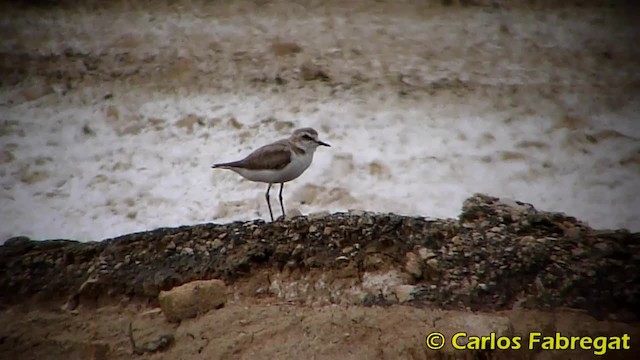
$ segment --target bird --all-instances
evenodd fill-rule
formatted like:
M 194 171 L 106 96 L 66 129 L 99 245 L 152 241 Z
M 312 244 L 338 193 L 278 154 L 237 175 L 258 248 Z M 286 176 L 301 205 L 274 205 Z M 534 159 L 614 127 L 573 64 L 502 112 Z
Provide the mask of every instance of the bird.
M 286 215 L 282 195 L 284 184 L 297 178 L 311 165 L 315 151 L 320 146 L 331 147 L 328 143 L 321 141 L 316 130 L 310 127 L 295 129 L 288 138 L 276 141 L 258 148 L 242 159 L 236 161 L 213 164 L 212 169 L 225 169 L 230 170 L 253 182 L 268 183 L 265 195 L 272 223 L 274 219 L 270 200 L 270 190 L 273 184 L 280 184 L 279 198 L 283 219 Z

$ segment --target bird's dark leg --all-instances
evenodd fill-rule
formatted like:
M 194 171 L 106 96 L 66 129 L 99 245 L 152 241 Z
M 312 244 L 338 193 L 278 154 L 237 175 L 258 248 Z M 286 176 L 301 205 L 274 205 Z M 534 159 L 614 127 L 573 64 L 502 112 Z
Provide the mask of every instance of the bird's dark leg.
M 273 222 L 274 220 L 272 211 L 270 203 L 270 199 L 269 192 L 272 184 L 270 182 L 269 184 L 265 195 L 268 206 L 268 208 L 270 213 L 271 221 Z
M 279 194 L 279 199 L 281 207 L 283 219 L 285 216 L 285 211 L 283 203 L 283 199 L 282 194 L 284 183 L 281 183 Z

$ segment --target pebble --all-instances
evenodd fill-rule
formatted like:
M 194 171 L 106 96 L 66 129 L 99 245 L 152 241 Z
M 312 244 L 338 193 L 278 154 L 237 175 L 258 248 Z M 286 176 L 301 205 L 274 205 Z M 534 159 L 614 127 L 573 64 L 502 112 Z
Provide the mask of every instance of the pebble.
M 436 255 L 432 250 L 422 247 L 421 246 L 418 250 L 418 253 L 420 257 L 422 260 L 427 260 L 436 257 Z
M 422 268 L 420 259 L 414 252 L 410 252 L 405 254 L 405 270 L 410 274 L 417 278 L 422 278 Z
M 427 260 L 427 266 L 434 270 L 438 270 L 440 267 L 440 263 L 438 263 L 438 260 L 434 259 L 431 259 Z
M 296 257 L 301 254 L 304 250 L 304 246 L 301 244 L 297 244 L 293 251 L 292 251 L 291 255 L 294 257 Z

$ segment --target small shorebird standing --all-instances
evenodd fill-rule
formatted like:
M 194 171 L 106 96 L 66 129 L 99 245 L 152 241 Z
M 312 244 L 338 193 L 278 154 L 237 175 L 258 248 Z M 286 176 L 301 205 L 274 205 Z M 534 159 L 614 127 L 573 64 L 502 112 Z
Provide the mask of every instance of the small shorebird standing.
M 284 183 L 296 179 L 310 166 L 315 151 L 318 146 L 331 146 L 319 140 L 317 131 L 308 127 L 295 130 L 289 138 L 280 140 L 260 147 L 241 160 L 224 163 L 215 164 L 211 167 L 232 170 L 248 180 L 256 182 L 269 183 L 265 195 L 272 222 L 274 221 L 269 194 L 272 184 L 280 183 L 279 199 L 283 217 L 285 216 L 282 194 Z

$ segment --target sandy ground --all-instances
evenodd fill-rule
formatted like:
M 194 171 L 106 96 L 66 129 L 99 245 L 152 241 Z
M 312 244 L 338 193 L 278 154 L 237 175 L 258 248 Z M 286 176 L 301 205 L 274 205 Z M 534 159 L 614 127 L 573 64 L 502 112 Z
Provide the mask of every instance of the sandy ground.
M 449 342 L 443 350 L 433 351 L 426 348 L 425 337 L 433 331 L 441 332 L 448 340 L 455 332 L 464 331 L 470 335 L 487 335 L 490 330 L 504 336 L 528 338 L 530 331 L 553 335 L 557 332 L 577 336 L 621 336 L 625 334 L 636 340 L 640 334 L 637 326 L 610 322 L 600 322 L 580 312 L 541 312 L 517 310 L 494 313 L 477 313 L 423 309 L 399 305 L 387 307 L 335 306 L 311 307 L 265 299 L 229 303 L 223 308 L 177 324 L 169 324 L 160 311 L 142 306 L 118 306 L 82 310 L 71 313 L 59 311 L 27 311 L 16 308 L 2 313 L 4 326 L 0 331 L 0 356 L 9 359 L 130 359 L 134 356 L 128 334 L 129 323 L 133 322 L 133 335 L 136 346 L 143 346 L 167 334 L 173 335 L 175 340 L 172 346 L 163 352 L 142 354 L 139 359 L 297 359 L 301 358 L 324 359 L 336 358 L 349 359 L 402 359 L 475 358 L 486 356 L 496 359 L 575 359 L 600 358 L 588 351 L 544 351 L 539 348 L 527 349 L 528 341 L 523 340 L 524 349 L 480 352 L 453 350 Z M 607 351 L 607 359 L 631 359 L 635 350 Z
M 98 240 L 134 231 L 211 221 L 220 222 L 268 217 L 263 185 L 247 182 L 235 174 L 209 169 L 211 163 L 237 159 L 258 146 L 286 136 L 296 127 L 313 125 L 333 148 L 318 150 L 312 168 L 285 188 L 286 207 L 305 213 L 357 209 L 434 217 L 456 217 L 461 201 L 476 191 L 528 201 L 541 209 L 571 213 L 595 227 L 640 229 L 640 197 L 636 196 L 640 175 L 639 81 L 637 13 L 617 7 L 513 5 L 498 7 L 444 6 L 437 2 L 348 2 L 242 2 L 206 4 L 184 1 L 172 5 L 123 2 L 108 7 L 90 6 L 6 9 L 0 17 L 2 68 L 0 140 L 0 242 L 12 236 Z

